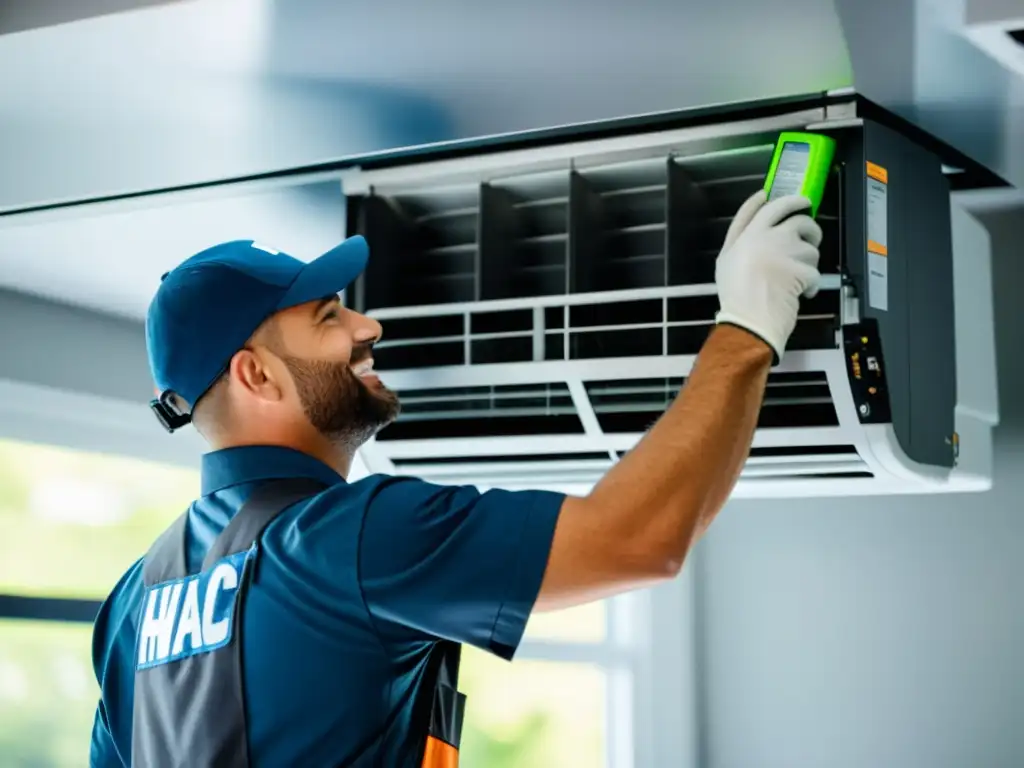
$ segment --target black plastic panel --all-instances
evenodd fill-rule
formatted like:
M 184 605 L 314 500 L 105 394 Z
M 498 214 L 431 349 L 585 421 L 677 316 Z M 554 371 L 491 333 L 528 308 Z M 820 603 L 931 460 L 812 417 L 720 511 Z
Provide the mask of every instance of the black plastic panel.
M 887 370 L 882 352 L 877 321 L 870 319 L 855 325 L 843 327 L 844 350 L 854 402 L 860 423 L 889 423 L 892 419 L 888 390 L 886 382 Z
M 893 428 L 900 445 L 910 459 L 924 464 L 951 467 L 955 460 L 956 352 L 949 186 L 938 157 L 890 129 L 867 121 L 862 129 L 843 132 L 841 145 L 844 168 L 844 195 L 846 256 L 848 273 L 856 289 L 864 319 L 876 322 L 886 365 L 886 377 Z M 887 229 L 884 303 L 871 293 L 878 290 L 878 280 L 871 280 L 868 247 L 868 161 L 884 169 Z

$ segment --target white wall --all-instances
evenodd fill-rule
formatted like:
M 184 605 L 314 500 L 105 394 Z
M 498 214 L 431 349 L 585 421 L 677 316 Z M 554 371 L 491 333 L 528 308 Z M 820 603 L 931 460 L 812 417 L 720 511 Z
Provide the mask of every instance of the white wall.
M 0 288 L 0 379 L 139 403 L 145 403 L 152 395 L 152 381 L 148 372 L 143 323 L 66 306 Z
M 1024 386 L 1024 315 L 1020 310 L 1024 286 L 1024 210 L 986 216 L 993 243 L 1001 424 L 997 432 L 995 488 L 985 495 L 774 503 L 736 502 L 725 510 L 699 549 L 696 561 L 701 766 L 712 768 L 1018 768 L 1024 764 L 1024 588 L 1024 477 L 1024 403 L 1019 394 Z
M 196 465 L 203 444 L 192 430 L 169 436 L 146 406 L 154 391 L 147 364 L 143 323 L 62 305 L 0 288 L 0 438 L 61 445 L 88 451 L 118 453 L 191 466 Z

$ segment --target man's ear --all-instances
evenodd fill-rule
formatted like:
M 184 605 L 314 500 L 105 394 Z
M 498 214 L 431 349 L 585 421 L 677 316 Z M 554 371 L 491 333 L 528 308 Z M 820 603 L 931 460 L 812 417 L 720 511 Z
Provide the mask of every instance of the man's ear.
M 262 349 L 245 348 L 235 354 L 230 362 L 231 377 L 242 391 L 251 396 L 264 400 L 276 401 L 282 398 L 283 390 L 274 369 L 270 356 Z

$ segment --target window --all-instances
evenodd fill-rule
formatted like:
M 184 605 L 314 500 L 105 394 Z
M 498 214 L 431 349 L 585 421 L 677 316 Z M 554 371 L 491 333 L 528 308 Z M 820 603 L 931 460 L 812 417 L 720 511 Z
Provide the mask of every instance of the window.
M 0 620 L 0 753 L 4 765 L 14 767 L 80 768 L 87 760 L 88 748 L 96 702 L 96 685 L 90 658 L 91 627 L 86 624 Z
M 459 686 L 468 697 L 462 754 L 465 765 L 504 768 L 520 766 L 572 766 L 576 768 L 604 768 L 608 763 L 606 744 L 608 668 L 598 657 L 607 640 L 608 606 L 602 602 L 556 612 L 535 614 L 528 623 L 524 639 L 515 660 L 510 663 L 474 648 L 464 648 Z
M 0 593 L 50 597 L 103 598 L 128 566 L 148 549 L 153 540 L 176 516 L 181 514 L 199 491 L 197 472 L 128 458 L 90 454 L 48 446 L 0 441 L 0 589 Z
M 604 641 L 607 636 L 607 605 L 603 601 L 561 611 L 534 614 L 529 620 L 525 635 L 526 639 L 591 643 Z
M 605 764 L 605 672 L 598 665 L 518 659 L 510 663 L 475 649 L 465 649 L 459 686 L 467 694 L 467 711 L 462 748 L 462 758 L 465 765 L 493 768 L 517 768 L 521 766 L 571 766 L 575 768 L 603 768 Z
M 91 625 L 84 622 L 96 600 L 103 599 L 123 572 L 198 493 L 198 472 L 133 458 L 87 453 L 51 446 L 0 441 L 0 614 L 8 604 L 1 596 L 26 597 L 45 608 L 32 613 L 47 620 L 31 621 L 0 616 L 0 753 L 11 766 L 80 766 L 87 751 L 98 689 L 91 666 Z M 460 686 L 469 697 L 463 744 L 464 764 L 502 768 L 526 765 L 583 768 L 630 768 L 630 761 L 622 759 L 622 732 L 628 739 L 630 712 L 611 711 L 612 703 L 629 698 L 616 696 L 616 685 L 630 678 L 634 655 L 623 641 L 623 619 L 612 601 L 532 617 L 516 659 L 511 664 L 469 647 L 464 652 Z

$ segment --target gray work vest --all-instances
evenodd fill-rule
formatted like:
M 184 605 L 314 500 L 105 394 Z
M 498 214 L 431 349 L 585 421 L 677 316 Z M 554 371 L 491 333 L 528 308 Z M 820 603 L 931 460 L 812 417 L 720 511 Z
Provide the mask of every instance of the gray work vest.
M 136 656 L 132 740 L 132 768 L 249 768 L 241 636 L 244 604 L 257 553 L 256 545 L 264 529 L 281 511 L 325 489 L 325 484 L 305 477 L 261 482 L 208 550 L 199 573 L 189 573 L 186 562 L 187 511 L 156 540 L 144 559 L 143 578 L 146 591 Z M 414 721 L 421 723 L 425 739 L 416 763 L 426 768 L 453 768 L 457 767 L 466 698 L 458 689 L 461 644 L 438 640 L 429 656 L 427 678 L 435 680 L 417 703 Z M 187 623 L 189 600 L 199 611 L 187 648 L 181 626 Z M 209 612 L 208 600 L 214 608 L 217 601 L 231 601 L 230 610 Z M 166 606 L 180 607 L 175 633 L 174 612 Z M 160 630 L 169 624 L 159 620 L 170 615 L 170 629 Z
M 136 656 L 132 740 L 132 768 L 248 768 L 249 764 L 240 635 L 245 597 L 255 563 L 256 543 L 268 523 L 284 509 L 323 490 L 327 486 L 309 478 L 268 481 L 258 486 L 211 546 L 197 574 L 189 573 L 186 563 L 187 512 L 177 519 L 156 541 L 144 559 L 143 576 L 146 591 Z M 174 613 L 168 606 L 180 606 L 177 632 L 171 637 L 174 622 L 160 619 Z M 181 626 L 187 617 L 195 632 L 183 633 Z M 217 610 L 217 601 L 232 603 L 228 610 Z M 198 607 L 199 617 L 191 616 Z

